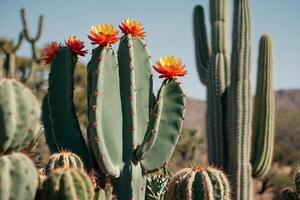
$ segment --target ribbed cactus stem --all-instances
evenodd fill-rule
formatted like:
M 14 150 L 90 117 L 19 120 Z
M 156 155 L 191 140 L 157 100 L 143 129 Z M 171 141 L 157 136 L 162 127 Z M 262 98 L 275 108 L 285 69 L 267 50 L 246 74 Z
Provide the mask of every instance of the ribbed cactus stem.
M 270 35 L 263 35 L 260 41 L 260 46 L 259 51 L 257 79 L 256 89 L 255 104 L 253 124 L 253 148 L 252 157 L 253 175 L 256 177 L 261 177 L 265 175 L 268 171 L 271 166 L 273 156 L 274 142 L 274 136 L 275 104 L 275 100 L 273 80 L 273 62 L 272 43 Z
M 300 169 L 298 169 L 298 170 L 295 174 L 295 180 L 296 192 L 298 200 L 300 199 Z

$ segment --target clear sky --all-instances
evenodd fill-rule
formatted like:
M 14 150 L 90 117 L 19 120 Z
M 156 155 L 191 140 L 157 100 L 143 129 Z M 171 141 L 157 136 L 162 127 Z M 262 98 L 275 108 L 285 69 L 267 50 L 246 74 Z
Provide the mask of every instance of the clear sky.
M 206 11 L 206 20 L 208 25 L 208 0 L 125 0 L 54 0 L 46 1 L 38 0 L 0 0 L 0 35 L 12 39 L 16 40 L 21 27 L 21 23 L 19 10 L 23 7 L 26 8 L 29 24 L 32 32 L 35 33 L 39 14 L 44 14 L 45 18 L 45 24 L 42 37 L 39 43 L 40 48 L 46 43 L 52 41 L 62 41 L 70 35 L 77 35 L 86 42 L 88 49 L 92 49 L 86 36 L 89 30 L 90 26 L 100 23 L 111 23 L 117 26 L 124 18 L 134 18 L 140 21 L 144 24 L 147 35 L 146 40 L 150 52 L 154 60 L 163 55 L 175 55 L 181 57 L 186 65 L 189 73 L 186 77 L 182 78 L 184 88 L 188 96 L 205 99 L 206 93 L 206 89 L 200 82 L 196 72 L 193 35 L 192 22 L 192 14 L 194 6 L 198 4 L 203 5 Z M 258 44 L 259 38 L 263 32 L 267 32 L 271 34 L 273 38 L 275 54 L 275 83 L 276 89 L 289 88 L 300 88 L 300 0 L 251 0 L 252 20 L 253 52 L 252 72 L 253 82 L 255 82 Z M 18 53 L 21 55 L 30 55 L 29 44 L 25 44 Z M 156 79 L 155 84 L 157 89 L 160 81 Z M 83 61 L 88 61 L 91 55 L 88 55 Z M 231 11 L 230 16 L 230 24 L 232 18 Z M 231 4 L 233 0 L 228 0 Z

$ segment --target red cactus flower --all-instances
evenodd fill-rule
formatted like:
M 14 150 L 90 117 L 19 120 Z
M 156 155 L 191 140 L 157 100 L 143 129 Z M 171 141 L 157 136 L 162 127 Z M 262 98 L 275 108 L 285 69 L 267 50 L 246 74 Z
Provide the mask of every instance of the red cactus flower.
M 67 41 L 65 41 L 66 44 L 72 51 L 74 53 L 81 56 L 85 56 L 85 55 L 87 52 L 87 50 L 83 50 L 84 46 L 85 48 L 84 42 L 80 40 L 80 39 L 75 36 L 70 36 Z
M 122 22 L 120 26 L 119 24 L 119 27 L 124 34 L 130 34 L 135 37 L 139 37 L 139 38 L 143 39 L 145 38 L 145 34 L 143 25 L 139 22 L 137 20 L 131 19 L 127 19 L 123 21 Z
M 42 52 L 44 56 L 45 57 L 41 59 L 45 61 L 45 64 L 50 64 L 52 61 L 54 57 L 58 51 L 60 47 L 60 46 L 61 45 L 56 42 L 52 42 L 50 45 L 45 48 Z
M 154 67 L 154 68 L 157 72 L 161 74 L 159 77 L 159 78 L 163 78 L 172 79 L 176 76 L 183 76 L 187 74 L 187 71 L 185 70 L 185 66 L 182 62 L 181 59 L 173 56 L 164 56 L 166 57 L 162 57 L 157 61 L 155 66 Z
M 109 24 L 100 24 L 102 25 L 92 26 L 90 30 L 90 35 L 89 33 L 88 38 L 93 42 L 91 42 L 94 46 L 94 44 L 98 44 L 102 46 L 106 46 L 108 44 L 112 44 L 116 43 L 119 39 L 117 36 L 119 32 L 113 25 Z

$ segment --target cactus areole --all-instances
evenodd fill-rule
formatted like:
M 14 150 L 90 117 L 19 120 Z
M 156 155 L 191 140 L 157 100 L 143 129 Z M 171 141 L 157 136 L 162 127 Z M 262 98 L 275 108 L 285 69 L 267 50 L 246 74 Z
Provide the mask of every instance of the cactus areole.
M 93 45 L 98 45 L 92 52 L 92 57 L 87 67 L 88 75 L 87 79 L 88 119 L 89 123 L 87 132 L 88 148 L 82 136 L 75 113 L 75 109 L 73 101 L 73 74 L 76 62 L 76 56 L 70 47 L 59 47 L 54 56 L 50 54 L 45 61 L 52 60 L 49 81 L 48 99 L 44 100 L 44 113 L 43 117 L 47 142 L 54 153 L 63 149 L 79 155 L 87 168 L 95 167 L 111 178 L 114 195 L 119 199 L 125 200 L 130 199 L 141 200 L 145 198 L 146 183 L 145 174 L 159 169 L 167 164 L 173 152 L 181 131 L 185 106 L 185 96 L 179 83 L 175 77 L 183 76 L 187 73 L 184 65 L 179 58 L 172 56 L 162 57 L 156 66 L 164 80 L 156 97 L 153 92 L 152 79 L 152 66 L 149 53 L 143 40 L 145 36 L 144 28 L 140 22 L 128 18 L 121 23 L 120 28 L 124 34 L 120 40 L 117 54 L 111 46 L 118 41 L 116 28 L 109 24 L 93 26 L 88 37 Z M 56 49 L 47 52 L 51 53 Z

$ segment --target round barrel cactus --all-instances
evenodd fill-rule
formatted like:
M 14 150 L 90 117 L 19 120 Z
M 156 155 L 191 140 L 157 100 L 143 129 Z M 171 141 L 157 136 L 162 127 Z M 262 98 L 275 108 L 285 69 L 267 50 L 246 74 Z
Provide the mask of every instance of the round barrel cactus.
M 82 170 L 75 168 L 60 168 L 51 172 L 49 176 L 43 183 L 41 193 L 41 199 L 46 200 L 72 200 L 76 199 L 85 200 L 94 200 L 94 188 L 92 183 L 90 179 L 87 174 L 85 174 Z
M 7 155 L 0 157 L 0 200 L 29 200 L 34 199 L 36 192 L 38 188 L 38 173 L 33 163 L 30 158 L 25 155 L 21 153 L 15 153 Z
M 186 168 L 182 170 L 174 176 L 171 180 L 169 184 L 168 190 L 167 199 L 174 200 L 190 200 L 194 199 L 211 200 L 215 199 L 224 200 L 230 200 L 230 186 L 227 177 L 223 173 L 223 172 L 219 170 L 212 167 L 208 167 L 196 166 L 197 167 Z
M 49 175 L 52 170 L 59 168 L 78 168 L 82 170 L 83 172 L 84 168 L 84 165 L 80 158 L 80 157 L 73 153 L 69 152 L 59 152 L 61 153 L 54 154 L 50 157 L 48 163 L 43 170 L 46 175 Z
M 16 151 L 26 148 L 35 137 L 38 134 L 39 126 L 40 108 L 37 100 L 30 90 L 19 82 L 11 79 L 1 79 L 0 82 L 0 148 L 0 153 Z

